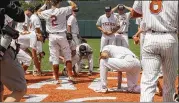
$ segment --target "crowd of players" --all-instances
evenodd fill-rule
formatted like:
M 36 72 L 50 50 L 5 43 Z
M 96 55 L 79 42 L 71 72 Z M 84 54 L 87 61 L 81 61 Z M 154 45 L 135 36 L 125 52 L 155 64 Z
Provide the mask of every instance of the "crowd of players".
M 89 70 L 88 75 L 92 75 L 93 69 L 93 51 L 92 49 L 85 39 L 81 37 L 77 21 L 76 15 L 79 10 L 76 4 L 72 1 L 68 1 L 70 6 L 66 7 L 60 7 L 60 0 L 46 0 L 44 5 L 38 5 L 29 8 L 24 12 L 25 16 L 25 22 L 21 23 L 16 22 L 7 15 L 5 15 L 5 24 L 14 27 L 20 33 L 19 38 L 12 41 L 19 44 L 20 44 L 19 52 L 16 56 L 18 60 L 21 64 L 24 70 L 24 74 L 28 74 L 27 70 L 33 61 L 33 76 L 46 76 L 41 67 L 42 58 L 45 56 L 42 46 L 46 39 L 48 38 L 49 42 L 49 48 L 50 54 L 49 61 L 52 66 L 54 82 L 56 84 L 60 84 L 59 77 L 59 64 L 62 63 L 64 64 L 64 68 L 62 74 L 68 77 L 69 81 L 73 83 L 77 82 L 74 76 L 77 76 L 81 70 L 84 59 L 88 59 L 88 66 Z M 111 6 L 105 7 L 105 14 L 99 17 L 96 24 L 97 28 L 101 31 L 102 35 L 101 39 L 99 65 L 100 70 L 101 88 L 96 92 L 107 92 L 107 74 L 108 68 L 118 72 L 118 77 L 121 77 L 121 72 L 126 72 L 128 89 L 127 87 L 127 92 L 137 93 L 141 93 L 141 87 L 137 84 L 142 67 L 141 62 L 143 58 L 142 50 L 141 52 L 140 61 L 137 57 L 129 48 L 128 32 L 129 22 L 130 18 L 135 17 L 137 13 L 131 8 L 120 4 L 115 7 L 111 9 Z M 135 44 L 140 44 L 141 48 L 143 48 L 144 38 L 145 32 L 147 31 L 146 26 L 146 22 L 141 17 L 136 19 L 136 23 L 139 27 L 138 31 L 133 37 Z M 48 37 L 44 39 L 43 32 L 42 24 L 40 19 L 44 19 L 46 22 L 46 31 L 49 33 Z M 145 85 L 146 81 L 141 82 L 145 82 L 142 86 L 145 90 L 149 89 L 149 92 L 154 89 L 153 93 L 155 92 L 156 86 L 152 87 L 146 84 Z M 152 85 L 157 84 L 159 89 L 160 95 L 162 95 L 162 90 L 160 84 L 156 81 Z M 141 101 L 152 101 L 146 98 L 146 94 L 142 94 L 143 98 L 142 97 Z M 159 72 L 162 70 L 160 68 L 155 75 L 158 80 L 159 76 Z M 166 101 L 171 101 L 170 95 L 166 98 L 163 99 Z M 168 91 L 164 90 L 164 96 L 168 95 Z M 46 9 L 48 4 L 52 5 L 51 8 Z M 118 82 L 118 88 L 121 88 L 120 83 L 122 82 Z M 130 11 L 126 13 L 124 11 L 126 9 Z M 116 9 L 119 12 L 115 13 Z M 118 78 L 118 81 L 121 81 L 120 78 Z M 19 6 L 21 5 L 18 3 L 16 4 Z M 144 68 L 144 72 L 146 71 Z M 149 82 L 152 83 L 152 81 Z

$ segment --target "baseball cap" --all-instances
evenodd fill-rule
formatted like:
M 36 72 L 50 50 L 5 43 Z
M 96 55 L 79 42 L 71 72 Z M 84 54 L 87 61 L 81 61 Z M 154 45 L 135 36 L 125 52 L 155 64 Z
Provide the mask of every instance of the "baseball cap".
M 106 6 L 105 8 L 105 12 L 110 12 L 111 10 L 111 6 Z
M 34 13 L 34 8 L 32 7 L 30 7 L 26 10 L 28 10 L 33 13 Z
M 118 6 L 118 10 L 124 10 L 124 6 L 121 4 L 119 5 Z
M 82 53 L 84 53 L 86 50 L 86 46 L 82 45 L 79 47 L 79 51 Z

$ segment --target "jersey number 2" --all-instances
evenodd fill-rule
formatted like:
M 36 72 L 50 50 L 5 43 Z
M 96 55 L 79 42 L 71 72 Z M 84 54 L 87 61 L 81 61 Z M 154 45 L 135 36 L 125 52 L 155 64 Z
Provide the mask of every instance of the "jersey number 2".
M 57 17 L 54 15 L 52 15 L 51 18 L 52 22 L 51 20 L 52 24 L 52 26 L 54 26 L 59 25 L 55 22 L 57 21 Z
M 151 0 L 150 7 L 150 9 L 151 13 L 155 14 L 159 14 L 157 13 L 161 12 L 162 8 L 162 0 Z M 155 8 L 157 5 L 157 9 Z

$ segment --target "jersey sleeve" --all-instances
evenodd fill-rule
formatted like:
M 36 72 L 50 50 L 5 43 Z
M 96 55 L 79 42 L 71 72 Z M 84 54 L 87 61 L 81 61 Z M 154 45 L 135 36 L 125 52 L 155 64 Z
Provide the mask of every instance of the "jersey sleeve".
M 101 26 L 102 25 L 101 21 L 102 17 L 100 16 L 97 21 L 96 25 Z
M 69 7 L 63 7 L 59 9 L 62 13 L 63 11 L 63 14 L 67 16 L 71 14 L 72 14 L 72 6 L 67 6 Z
M 67 21 L 67 25 L 72 25 L 74 18 L 73 16 L 70 16 Z
M 133 7 L 134 11 L 140 14 L 142 14 L 142 1 L 141 1 L 135 0 L 137 1 L 134 1 Z
M 102 53 L 104 51 L 108 51 L 109 53 L 110 49 L 109 46 L 110 45 L 106 46 L 102 49 Z
M 41 26 L 41 22 L 40 24 L 41 20 L 40 22 L 38 18 L 34 18 L 34 24 L 33 24 L 35 28 L 40 28 Z
M 38 14 L 39 18 L 47 20 L 49 16 L 48 14 L 48 10 L 44 10 L 46 11 L 43 11 L 39 13 Z

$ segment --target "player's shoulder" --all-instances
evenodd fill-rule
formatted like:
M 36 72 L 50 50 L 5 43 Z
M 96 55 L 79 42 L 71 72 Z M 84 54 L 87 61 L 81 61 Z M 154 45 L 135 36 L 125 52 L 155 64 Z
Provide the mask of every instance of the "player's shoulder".
M 105 18 L 107 16 L 104 14 L 99 17 L 101 18 Z

